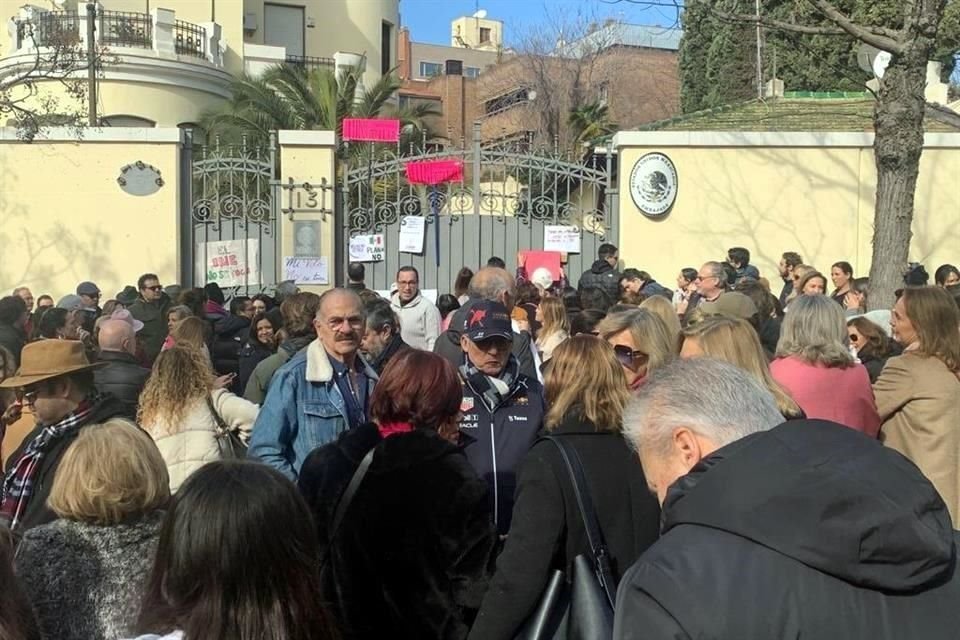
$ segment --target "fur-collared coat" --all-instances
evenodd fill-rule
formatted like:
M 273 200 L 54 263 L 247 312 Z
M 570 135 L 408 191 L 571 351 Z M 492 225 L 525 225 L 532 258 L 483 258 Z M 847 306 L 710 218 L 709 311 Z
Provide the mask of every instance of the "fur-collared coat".
M 483 597 L 492 569 L 497 539 L 492 521 L 486 486 L 457 447 L 431 431 L 420 430 L 382 438 L 376 425 L 367 424 L 342 434 L 338 440 L 314 451 L 305 461 L 299 479 L 300 487 L 315 516 L 323 553 L 329 554 L 324 572 L 324 600 L 332 604 L 341 623 L 344 638 L 351 640 L 412 639 L 458 640 L 465 637 Z M 378 448 L 331 544 L 330 529 L 337 502 L 362 459 L 373 446 Z
M 138 612 L 143 589 L 152 564 L 163 516 L 163 512 L 157 511 L 134 523 L 111 526 L 98 526 L 74 521 L 60 520 L 26 531 L 18 548 L 15 561 L 17 574 L 35 611 L 43 638 L 61 640 L 115 640 L 132 636 L 131 629 Z

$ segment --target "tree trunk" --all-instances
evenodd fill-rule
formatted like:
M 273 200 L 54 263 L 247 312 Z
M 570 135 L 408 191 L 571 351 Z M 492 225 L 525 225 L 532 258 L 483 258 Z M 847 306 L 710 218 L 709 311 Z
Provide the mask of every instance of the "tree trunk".
M 919 37 L 903 55 L 894 58 L 884 75 L 875 110 L 875 137 L 874 149 L 877 172 L 877 181 L 872 258 L 868 309 L 890 309 L 894 302 L 894 292 L 903 286 L 903 276 L 908 263 L 919 165 L 923 147 L 926 73 L 927 61 L 933 49 L 933 39 Z

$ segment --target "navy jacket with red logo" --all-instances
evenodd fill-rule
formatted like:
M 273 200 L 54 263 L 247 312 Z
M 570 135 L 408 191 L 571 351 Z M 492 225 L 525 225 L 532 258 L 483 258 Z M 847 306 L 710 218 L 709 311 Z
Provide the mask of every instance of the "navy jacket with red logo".
M 468 460 L 477 472 L 489 485 L 495 523 L 500 534 L 506 534 L 509 529 L 517 480 L 517 470 L 521 461 L 536 440 L 541 429 L 545 411 L 542 387 L 538 381 L 520 374 L 506 395 L 496 407 L 489 407 L 484 400 L 484 396 L 463 379 L 463 402 L 461 406 L 460 441 Z

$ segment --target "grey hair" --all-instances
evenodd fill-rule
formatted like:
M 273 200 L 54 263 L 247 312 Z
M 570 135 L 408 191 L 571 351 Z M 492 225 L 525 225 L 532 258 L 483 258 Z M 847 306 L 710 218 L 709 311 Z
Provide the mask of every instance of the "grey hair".
M 516 294 L 516 285 L 512 276 L 505 270 L 497 268 L 485 267 L 473 276 L 468 287 L 468 297 L 494 301 L 499 301 L 503 293 L 508 293 L 512 298 Z
M 686 428 L 722 447 L 755 433 L 766 431 L 782 423 L 784 419 L 771 392 L 753 378 L 734 365 L 713 358 L 702 357 L 677 360 L 654 372 L 638 393 L 630 402 L 624 412 L 623 431 L 630 446 L 640 453 L 664 454 L 670 449 L 674 431 L 679 428 Z
M 366 322 L 366 328 L 369 330 L 378 331 L 385 326 L 389 326 L 391 330 L 391 335 L 395 335 L 399 333 L 400 327 L 399 319 L 393 310 L 390 302 L 383 300 L 374 300 L 365 304 Z
M 711 273 L 711 277 L 717 277 L 720 282 L 719 284 L 722 288 L 726 283 L 726 272 L 722 264 L 716 261 L 711 261 L 704 263 L 703 268 L 708 269 Z
M 790 305 L 783 322 L 776 353 L 777 358 L 795 356 L 811 364 L 822 364 L 828 367 L 847 367 L 854 363 L 848 348 L 849 340 L 845 316 L 841 307 L 829 297 L 822 295 L 799 295 Z
M 194 315 L 192 309 L 185 305 L 178 305 L 169 308 L 167 312 L 168 318 L 171 313 L 176 313 L 178 321 Z

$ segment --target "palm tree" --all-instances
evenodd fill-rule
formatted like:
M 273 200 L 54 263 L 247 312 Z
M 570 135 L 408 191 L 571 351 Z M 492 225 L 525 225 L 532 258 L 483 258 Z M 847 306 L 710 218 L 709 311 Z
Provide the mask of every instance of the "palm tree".
M 384 75 L 357 98 L 356 91 L 363 73 L 359 67 L 348 67 L 341 70 L 339 77 L 330 69 L 307 70 L 299 65 L 282 64 L 268 69 L 259 79 L 244 75 L 232 83 L 232 98 L 222 109 L 205 114 L 200 123 L 210 139 L 216 138 L 229 144 L 244 141 L 247 146 L 265 147 L 273 130 L 335 130 L 339 136 L 343 119 L 351 117 L 365 118 L 391 116 L 401 120 L 401 149 L 418 148 L 422 141 L 435 138 L 424 118 L 440 114 L 430 107 L 422 105 L 398 110 L 389 102 L 400 87 L 400 82 L 391 74 Z
M 579 144 L 588 144 L 603 136 L 611 134 L 618 130 L 618 126 L 610 121 L 608 107 L 605 103 L 599 101 L 583 105 L 571 111 L 568 119 L 568 123 L 572 129 L 575 142 Z

